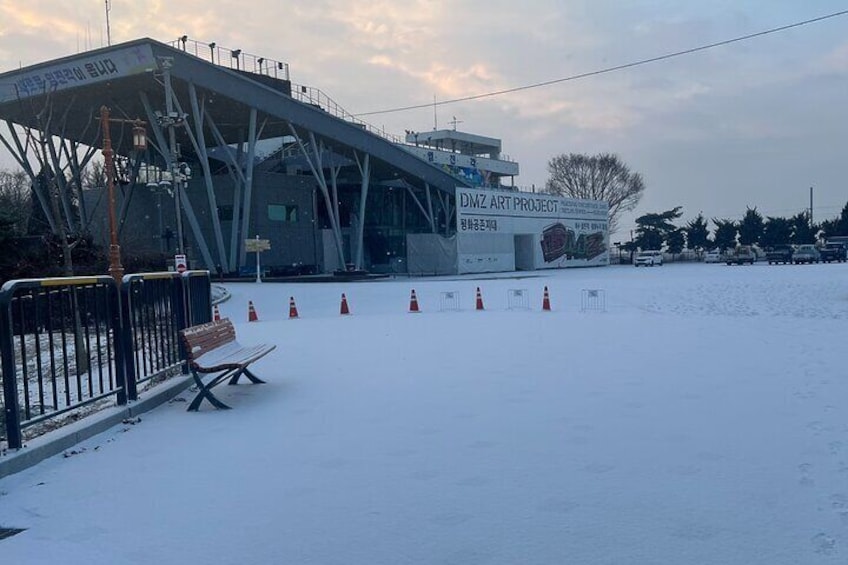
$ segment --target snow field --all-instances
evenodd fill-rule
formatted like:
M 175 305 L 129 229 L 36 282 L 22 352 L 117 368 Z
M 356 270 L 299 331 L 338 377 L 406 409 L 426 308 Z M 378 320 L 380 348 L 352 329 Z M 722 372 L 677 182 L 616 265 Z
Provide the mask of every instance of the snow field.
M 848 551 L 848 474 L 845 357 L 848 281 L 847 265 L 761 266 L 672 265 L 651 269 L 624 267 L 559 271 L 528 277 L 401 279 L 365 283 L 228 285 L 233 298 L 221 305 L 221 314 L 234 320 L 242 343 L 274 342 L 279 348 L 254 366 L 267 385 L 216 388 L 233 410 L 185 413 L 185 403 L 173 402 L 145 415 L 141 423 L 112 430 L 85 443 L 81 455 L 53 458 L 28 471 L 0 480 L 0 526 L 29 529 L 0 543 L 0 556 L 21 563 L 458 563 L 635 563 L 798 564 L 839 563 Z M 607 313 L 578 312 L 583 288 L 605 289 Z M 531 311 L 506 310 L 508 289 L 528 288 Z M 460 290 L 462 312 L 438 312 L 440 292 Z M 540 312 L 543 286 L 549 286 L 554 312 Z M 422 314 L 407 314 L 411 288 L 416 289 Z M 289 295 L 296 298 L 301 319 L 287 320 Z M 480 286 L 487 311 L 474 312 L 474 289 Z M 247 300 L 253 300 L 261 321 L 247 324 Z M 338 316 L 341 293 L 345 292 L 353 315 Z

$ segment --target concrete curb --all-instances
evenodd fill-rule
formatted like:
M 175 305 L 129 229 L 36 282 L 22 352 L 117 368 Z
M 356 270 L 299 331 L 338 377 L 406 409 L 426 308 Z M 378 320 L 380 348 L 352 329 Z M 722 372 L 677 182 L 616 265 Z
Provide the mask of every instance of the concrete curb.
M 168 401 L 185 390 L 194 382 L 191 376 L 174 376 L 167 381 L 143 393 L 146 397 L 126 406 L 120 406 L 100 411 L 72 424 L 67 425 L 27 442 L 22 449 L 0 456 L 0 478 L 17 473 L 35 465 L 119 424 L 124 420 L 149 411 Z

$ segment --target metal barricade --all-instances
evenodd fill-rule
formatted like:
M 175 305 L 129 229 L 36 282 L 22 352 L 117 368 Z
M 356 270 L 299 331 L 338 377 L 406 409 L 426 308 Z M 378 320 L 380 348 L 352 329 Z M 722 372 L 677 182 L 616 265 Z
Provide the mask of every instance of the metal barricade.
M 182 278 L 185 297 L 187 327 L 188 327 L 212 321 L 211 277 L 209 271 L 198 271 L 188 271 L 182 274 Z
M 120 405 L 138 398 L 139 385 L 156 378 L 188 371 L 185 352 L 179 336 L 179 330 L 211 320 L 211 280 L 208 271 L 191 271 L 181 275 L 176 273 L 145 273 L 124 276 L 120 293 L 113 279 L 107 276 L 20 280 L 6 282 L 0 290 L 0 361 L 3 396 L 0 432 L 4 429 L 9 448 L 18 449 L 23 445 L 23 429 L 45 422 L 44 431 L 63 425 L 58 416 L 74 411 L 73 420 L 79 417 L 78 409 L 112 398 Z
M 4 417 L 9 448 L 21 448 L 23 441 L 22 430 L 51 418 L 113 396 L 119 405 L 127 402 L 125 383 L 125 357 L 120 332 L 120 310 L 118 293 L 113 278 L 106 276 L 7 281 L 0 290 L 0 357 L 2 364 L 4 403 Z
M 186 327 L 185 304 L 185 295 L 183 291 L 182 278 L 178 273 L 143 273 L 124 276 L 122 283 L 122 302 L 123 336 L 128 363 L 126 368 L 128 396 L 131 401 L 138 398 L 138 385 L 146 381 L 178 372 L 187 372 L 184 362 L 185 356 L 180 343 L 178 332 Z

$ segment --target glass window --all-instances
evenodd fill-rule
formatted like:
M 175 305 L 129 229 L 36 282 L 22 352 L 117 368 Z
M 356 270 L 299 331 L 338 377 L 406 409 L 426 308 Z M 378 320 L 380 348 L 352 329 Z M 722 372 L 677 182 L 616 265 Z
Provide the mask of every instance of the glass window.
M 293 205 L 286 205 L 270 204 L 268 207 L 268 219 L 272 221 L 294 223 L 298 221 L 298 207 Z

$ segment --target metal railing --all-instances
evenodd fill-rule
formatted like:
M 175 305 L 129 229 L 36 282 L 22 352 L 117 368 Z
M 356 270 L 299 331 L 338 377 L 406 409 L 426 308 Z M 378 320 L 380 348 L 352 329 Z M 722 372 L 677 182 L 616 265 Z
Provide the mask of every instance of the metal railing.
M 124 352 L 119 334 L 120 322 L 119 299 L 113 278 L 106 276 L 8 281 L 0 290 L 0 327 L 5 421 L 10 447 L 21 447 L 21 429 L 111 396 L 116 396 L 118 404 L 126 403 Z
M 170 46 L 217 65 L 229 68 L 272 77 L 283 80 L 289 80 L 289 65 L 283 62 L 247 53 L 240 49 L 233 49 L 217 45 L 215 42 L 207 43 L 191 40 L 186 35 L 170 42 Z
M 333 116 L 349 122 L 360 127 L 365 130 L 396 144 L 409 145 L 403 137 L 389 133 L 383 128 L 378 128 L 358 118 L 343 108 L 318 88 L 291 83 L 291 96 L 296 100 L 303 103 L 318 107 Z
M 136 399 L 138 385 L 153 379 L 182 371 L 184 356 L 179 345 L 178 331 L 185 328 L 185 299 L 180 275 L 176 273 L 147 273 L 124 276 L 122 286 L 122 316 L 124 323 L 123 337 L 128 358 L 127 369 L 127 380 L 130 400 Z
M 10 449 L 22 447 L 24 430 L 43 422 L 55 427 L 60 416 L 112 398 L 119 406 L 138 399 L 139 385 L 156 378 L 187 372 L 186 357 L 177 333 L 184 328 L 211 320 L 211 281 L 208 271 L 191 271 L 181 275 L 174 273 L 150 273 L 124 276 L 120 291 L 109 276 L 21 280 L 9 281 L 0 288 L 0 362 L 3 393 L 3 415 L 1 420 Z
M 214 42 L 206 43 L 190 39 L 186 35 L 170 42 L 170 46 L 217 65 L 229 68 L 286 80 L 289 80 L 289 65 L 285 63 L 244 52 L 240 49 L 232 49 L 219 46 Z M 412 146 L 405 137 L 387 132 L 384 127 L 379 128 L 360 119 L 346 110 L 321 90 L 315 87 L 291 83 L 291 97 L 299 102 L 317 107 L 330 115 L 355 125 L 394 144 Z M 451 170 L 447 171 L 457 178 L 462 178 Z M 509 157 L 504 155 L 504 160 L 509 161 Z

